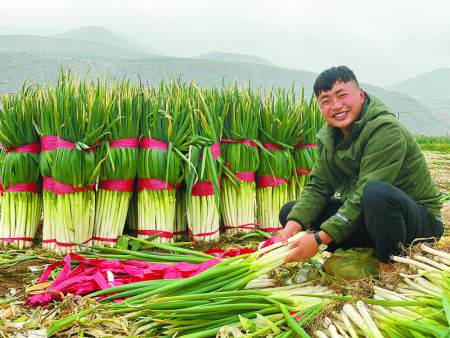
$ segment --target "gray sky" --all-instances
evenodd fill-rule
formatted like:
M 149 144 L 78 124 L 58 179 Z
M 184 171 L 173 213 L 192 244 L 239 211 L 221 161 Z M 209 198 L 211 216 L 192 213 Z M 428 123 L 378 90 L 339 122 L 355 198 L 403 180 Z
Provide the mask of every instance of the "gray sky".
M 191 56 L 212 51 L 236 52 L 261 56 L 280 66 L 318 72 L 333 65 L 346 64 L 354 70 L 360 81 L 382 86 L 392 84 L 440 67 L 450 67 L 450 2 L 446 0 L 309 0 L 208 0 L 122 0 L 0 0 L 1 15 L 0 24 L 0 34 L 29 34 L 48 35 L 90 25 L 101 26 L 144 43 L 167 55 L 178 56 Z

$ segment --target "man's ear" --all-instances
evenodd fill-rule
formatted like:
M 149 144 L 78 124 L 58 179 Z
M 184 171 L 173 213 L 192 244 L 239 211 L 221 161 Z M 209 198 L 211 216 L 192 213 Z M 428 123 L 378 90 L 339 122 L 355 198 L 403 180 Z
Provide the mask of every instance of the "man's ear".
M 363 104 L 365 100 L 365 93 L 363 89 L 359 89 L 360 93 L 359 91 L 360 101 L 362 104 Z

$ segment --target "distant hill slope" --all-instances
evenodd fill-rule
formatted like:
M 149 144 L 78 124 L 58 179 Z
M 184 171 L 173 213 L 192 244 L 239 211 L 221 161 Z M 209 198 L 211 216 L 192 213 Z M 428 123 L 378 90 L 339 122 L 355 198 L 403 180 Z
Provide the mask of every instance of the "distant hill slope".
M 131 39 L 125 38 L 118 35 L 102 27 L 92 26 L 84 27 L 72 30 L 62 33 L 49 36 L 53 38 L 74 40 L 83 41 L 87 41 L 105 44 L 117 47 L 142 54 L 158 55 L 162 54 L 157 50 L 139 43 Z
M 105 56 L 121 58 L 140 57 L 144 56 L 144 54 L 119 47 L 97 42 L 54 38 L 29 35 L 0 35 L 0 53 L 25 53 L 37 55 L 47 55 L 61 57 L 77 57 L 81 58 L 86 57 L 92 58 Z
M 277 66 L 266 59 L 256 56 L 236 53 L 214 52 L 205 54 L 199 55 L 195 58 L 199 58 L 225 62 L 250 63 L 269 66 Z
M 307 95 L 311 95 L 313 84 L 317 74 L 310 72 L 299 70 L 246 63 L 226 62 L 203 59 L 196 59 L 165 57 L 142 58 L 107 57 L 103 56 L 93 57 L 60 57 L 23 52 L 0 52 L 0 92 L 15 92 L 20 86 L 24 80 L 35 83 L 54 82 L 59 74 L 60 60 L 64 69 L 70 69 L 82 75 L 88 74 L 92 76 L 107 76 L 113 79 L 129 78 L 136 82 L 141 81 L 156 84 L 162 79 L 166 79 L 172 77 L 187 81 L 194 79 L 200 86 L 220 85 L 223 80 L 228 83 L 235 81 L 241 84 L 265 88 L 274 85 L 288 87 L 294 85 L 300 91 L 303 85 Z M 381 88 L 368 85 L 362 85 L 366 90 L 378 97 L 395 110 L 400 112 L 400 120 L 414 133 L 433 135 L 445 135 L 450 126 L 437 118 L 417 101 L 402 93 L 388 91 Z

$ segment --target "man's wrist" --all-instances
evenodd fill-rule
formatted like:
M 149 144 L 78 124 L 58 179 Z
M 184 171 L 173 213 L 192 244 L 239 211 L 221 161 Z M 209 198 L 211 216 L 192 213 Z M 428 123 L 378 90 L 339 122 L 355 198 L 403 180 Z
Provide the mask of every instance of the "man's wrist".
M 321 230 L 321 231 L 318 232 L 319 235 L 322 242 L 322 243 L 327 244 L 327 245 L 333 241 L 333 238 L 327 234 L 327 233 Z

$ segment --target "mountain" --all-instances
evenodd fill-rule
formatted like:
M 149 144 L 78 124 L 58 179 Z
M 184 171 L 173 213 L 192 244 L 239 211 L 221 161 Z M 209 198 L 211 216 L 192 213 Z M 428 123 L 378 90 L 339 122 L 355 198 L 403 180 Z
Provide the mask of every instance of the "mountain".
M 97 42 L 86 41 L 44 37 L 32 35 L 0 35 L 0 53 L 26 53 L 34 55 L 47 55 L 59 57 L 99 57 L 104 56 L 120 58 L 125 57 L 142 57 L 144 54 L 119 47 Z
M 403 92 L 420 102 L 425 108 L 424 110 L 418 112 L 416 108 L 411 114 L 420 114 L 425 115 L 435 120 L 438 125 L 436 127 L 440 134 L 445 135 L 450 135 L 450 68 L 439 68 L 432 71 L 422 74 L 410 79 L 401 82 L 388 87 L 385 89 Z
M 152 48 L 139 43 L 131 39 L 120 36 L 102 27 L 94 26 L 89 26 L 72 30 L 62 33 L 49 36 L 53 38 L 73 40 L 94 42 L 114 46 L 123 49 L 143 54 L 156 55 L 160 55 L 161 53 Z
M 268 66 L 276 66 L 276 65 L 265 59 L 257 56 L 242 54 L 235 53 L 215 52 L 199 55 L 196 58 L 206 59 L 225 62 L 245 63 L 249 63 Z
M 295 87 L 299 92 L 303 86 L 307 96 L 312 96 L 312 87 L 317 74 L 302 70 L 286 68 L 252 62 L 246 57 L 239 62 L 234 56 L 233 61 L 226 61 L 222 58 L 214 59 L 214 55 L 209 58 L 182 58 L 143 54 L 138 52 L 104 43 L 52 37 L 26 36 L 10 36 L 0 36 L 0 93 L 17 91 L 24 81 L 30 83 L 54 83 L 59 76 L 60 68 L 73 71 L 82 76 L 99 77 L 106 76 L 111 79 L 119 79 L 127 78 L 135 82 L 157 84 L 161 79 L 175 78 L 185 81 L 193 80 L 200 86 L 220 86 L 221 82 L 249 85 L 255 88 L 267 88 L 271 86 Z M 446 135 L 450 129 L 449 119 L 445 120 L 440 114 L 428 108 L 418 100 L 401 92 L 388 90 L 362 83 L 363 88 L 381 99 L 397 113 L 401 121 L 414 133 L 432 135 Z

